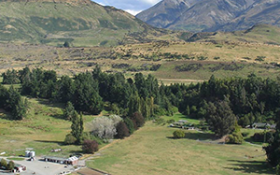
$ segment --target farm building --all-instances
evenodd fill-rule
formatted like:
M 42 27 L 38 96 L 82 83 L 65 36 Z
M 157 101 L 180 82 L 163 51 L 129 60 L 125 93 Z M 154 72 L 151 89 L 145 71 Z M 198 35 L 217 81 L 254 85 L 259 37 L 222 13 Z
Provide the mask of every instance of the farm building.
M 267 123 L 255 123 L 252 125 L 253 129 L 276 129 L 276 124 L 273 124 L 271 125 Z
M 14 168 L 15 172 L 21 172 L 26 171 L 26 167 L 18 164 L 17 165 L 16 163 Z
M 63 164 L 72 165 L 77 165 L 78 163 L 78 158 L 75 156 L 68 158 L 54 157 L 50 156 L 47 156 L 43 157 L 43 160 L 47 162 L 51 162 Z

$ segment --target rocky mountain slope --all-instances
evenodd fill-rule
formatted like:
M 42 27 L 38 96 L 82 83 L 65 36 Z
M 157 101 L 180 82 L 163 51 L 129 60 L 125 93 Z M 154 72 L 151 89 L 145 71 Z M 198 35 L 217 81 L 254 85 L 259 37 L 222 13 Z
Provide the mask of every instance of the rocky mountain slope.
M 207 0 L 164 0 L 153 7 L 138 14 L 137 17 L 142 20 L 153 26 L 158 27 L 179 30 L 186 30 L 194 32 L 209 31 L 211 32 L 216 31 L 232 31 L 248 29 L 254 25 L 262 23 L 280 26 L 280 19 L 279 15 L 280 11 L 280 0 Z

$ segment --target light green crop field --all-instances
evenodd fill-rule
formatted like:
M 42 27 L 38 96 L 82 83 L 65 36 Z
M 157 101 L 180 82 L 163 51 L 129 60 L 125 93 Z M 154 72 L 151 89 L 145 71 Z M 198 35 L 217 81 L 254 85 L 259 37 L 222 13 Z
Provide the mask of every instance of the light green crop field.
M 186 131 L 186 138 L 182 139 L 173 139 L 172 134 L 175 129 L 157 125 L 151 122 L 147 122 L 145 126 L 136 132 L 131 137 L 113 142 L 110 147 L 103 149 L 99 152 L 101 156 L 87 162 L 88 166 L 109 172 L 110 174 L 119 175 L 144 175 L 149 174 L 156 175 L 160 175 L 164 174 L 169 175 L 180 175 L 184 174 L 191 175 L 203 175 L 207 174 L 212 175 L 257 175 L 261 174 L 266 175 L 275 173 L 274 171 L 266 165 L 265 158 L 266 160 L 265 154 L 260 145 L 251 145 L 247 144 L 239 145 L 229 145 L 213 144 L 206 142 L 197 141 L 197 139 L 204 140 L 208 140 L 214 136 L 208 133 L 201 133 L 194 131 Z M 183 117 L 179 115 L 174 117 L 180 119 Z M 255 157 L 250 159 L 247 157 Z

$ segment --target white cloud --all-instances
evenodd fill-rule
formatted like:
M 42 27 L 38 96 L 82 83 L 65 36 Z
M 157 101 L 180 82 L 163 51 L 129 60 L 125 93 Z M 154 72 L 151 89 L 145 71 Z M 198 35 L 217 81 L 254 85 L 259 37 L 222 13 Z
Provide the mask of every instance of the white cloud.
M 142 11 L 143 10 L 134 10 L 126 9 L 125 11 L 135 16 L 136 15 Z
M 159 2 L 160 1 L 162 0 L 141 0 L 143 1 L 153 5 Z
M 95 2 L 103 6 L 105 6 L 105 4 L 101 2 Z
M 157 3 L 162 0 L 92 0 L 102 5 L 106 5 L 113 6 L 117 8 L 122 9 L 127 11 L 129 10 L 133 13 L 135 14 L 138 10 L 138 12 L 144 10 L 148 9 L 149 8 Z

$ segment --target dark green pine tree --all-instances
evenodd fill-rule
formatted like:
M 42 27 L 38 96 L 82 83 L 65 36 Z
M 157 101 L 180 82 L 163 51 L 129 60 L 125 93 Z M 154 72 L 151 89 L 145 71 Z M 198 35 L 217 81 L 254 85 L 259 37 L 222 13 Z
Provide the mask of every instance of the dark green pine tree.
M 135 94 L 131 96 L 129 101 L 128 108 L 129 108 L 128 111 L 129 111 L 128 114 L 130 117 L 133 113 L 137 112 L 141 112 L 141 105 L 140 96 L 139 98 L 137 91 Z
M 236 116 L 233 113 L 229 105 L 226 101 L 222 101 L 214 104 L 210 102 L 208 108 L 208 115 L 209 115 L 207 119 L 209 124 L 211 125 L 212 129 L 215 133 L 217 136 L 221 137 L 232 132 L 234 129 L 236 120 Z
M 77 141 L 76 142 L 77 144 L 81 144 L 82 142 L 82 136 L 84 128 L 83 127 L 83 118 L 81 114 L 80 117 L 76 111 L 75 114 L 72 118 L 72 122 L 71 129 L 72 129 L 71 134 L 75 137 Z
M 18 102 L 14 108 L 12 112 L 13 119 L 16 120 L 21 120 L 26 117 L 28 108 L 28 103 L 27 99 L 24 100 L 20 98 Z
M 63 115 L 65 119 L 69 120 L 73 120 L 72 119 L 76 112 L 74 107 L 70 101 L 68 103 L 67 101 L 66 109 L 65 107 L 64 114 Z
M 267 156 L 267 160 L 271 165 L 275 167 L 276 165 L 280 166 L 280 122 L 278 122 L 277 126 L 277 130 L 274 136 L 274 137 L 273 141 L 268 145 L 270 146 L 264 147 L 264 148 L 266 152 Z

